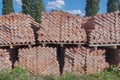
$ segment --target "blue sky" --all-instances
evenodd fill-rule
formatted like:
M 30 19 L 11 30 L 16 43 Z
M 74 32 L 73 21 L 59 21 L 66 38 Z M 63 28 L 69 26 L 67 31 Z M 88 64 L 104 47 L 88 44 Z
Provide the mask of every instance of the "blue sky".
M 85 14 L 85 10 L 86 0 L 43 0 L 45 7 L 46 11 L 50 11 L 54 9 L 63 10 L 69 12 L 73 14 L 77 14 L 84 15 Z M 19 13 L 21 10 L 21 4 L 22 6 L 21 0 L 13 0 L 14 4 L 14 9 L 16 13 Z M 101 14 L 102 13 L 106 13 L 106 8 L 107 0 L 100 0 L 100 8 L 99 13 Z M 0 16 L 2 12 L 2 0 L 0 0 Z

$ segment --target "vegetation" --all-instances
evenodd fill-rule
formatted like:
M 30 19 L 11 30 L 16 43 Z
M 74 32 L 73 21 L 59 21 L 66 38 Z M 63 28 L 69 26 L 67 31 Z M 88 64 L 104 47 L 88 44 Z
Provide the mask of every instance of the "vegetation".
M 107 5 L 107 12 L 109 13 L 110 12 L 114 12 L 119 10 L 119 0 L 108 0 Z
M 86 0 L 86 4 L 87 2 L 86 6 L 85 11 L 86 9 L 86 16 L 93 16 L 97 14 L 99 10 L 99 6 L 100 0 Z
M 31 8 L 32 6 L 31 13 L 33 15 L 31 15 L 36 21 L 37 22 L 41 23 L 39 22 L 41 22 L 40 18 L 41 20 L 41 15 L 43 14 L 40 14 L 44 11 L 44 7 L 43 2 L 42 0 L 34 0 L 32 1 L 32 5 Z
M 22 13 L 31 15 L 36 21 L 37 22 L 42 22 L 40 21 L 41 17 L 41 12 L 45 11 L 44 10 L 44 6 L 42 0 L 22 0 Z
M 14 68 L 14 69 L 10 71 L 6 70 L 0 71 L 0 80 L 29 80 L 30 78 L 28 71 L 19 67 L 18 67 Z
M 37 75 L 31 76 L 28 71 L 19 67 L 17 67 L 10 71 L 6 70 L 2 71 L 0 71 L 0 80 L 120 80 L 120 70 L 114 66 L 112 65 L 108 70 L 94 74 L 90 75 L 87 75 L 83 74 L 85 75 L 79 74 L 81 75 L 73 75 L 68 73 L 64 75 L 57 77 L 59 76 L 52 76 L 54 75 L 47 76 Z
M 2 12 L 3 15 L 8 14 L 12 12 L 14 12 L 13 6 L 13 2 L 12 1 L 14 0 L 4 0 L 2 1 L 3 5 Z
M 31 15 L 31 0 L 21 0 L 22 2 L 22 13 Z

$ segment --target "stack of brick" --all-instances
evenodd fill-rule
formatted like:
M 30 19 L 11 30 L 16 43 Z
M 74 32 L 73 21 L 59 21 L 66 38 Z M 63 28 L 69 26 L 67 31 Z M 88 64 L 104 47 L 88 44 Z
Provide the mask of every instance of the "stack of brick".
M 70 73 L 76 74 L 79 73 L 77 74 L 81 73 L 85 73 L 85 71 L 86 65 L 85 67 L 86 63 L 86 56 L 89 52 L 90 51 L 83 47 L 75 47 L 73 48 L 66 48 L 65 55 L 65 59 L 64 63 L 65 61 L 64 66 L 63 73 L 67 73 L 65 72 Z
M 120 13 L 118 12 L 111 12 L 113 13 L 102 14 L 94 16 L 88 19 L 85 20 L 88 20 L 84 25 L 86 26 L 84 26 L 87 31 L 87 29 L 90 30 L 90 34 L 88 34 L 89 43 L 93 45 L 94 44 L 111 44 L 116 43 L 116 44 L 120 42 L 119 35 L 120 37 L 119 22 L 120 18 L 119 18 L 120 16 L 119 15 Z M 82 19 L 84 20 L 86 19 Z
M 27 69 L 32 73 L 38 73 L 46 75 L 50 75 L 50 74 L 54 75 L 58 75 L 60 74 L 59 71 L 59 65 L 57 61 L 57 56 L 56 49 L 51 47 L 44 47 L 38 46 L 40 47 L 35 47 L 31 48 L 27 49 L 29 48 L 24 49 L 23 47 L 23 49 L 19 49 L 19 55 L 18 53 L 19 58 L 19 62 L 18 65 L 23 67 Z
M 75 48 L 67 48 L 65 52 L 65 61 L 64 66 L 63 73 L 74 73 L 72 74 L 85 73 L 90 74 L 94 73 L 107 69 L 109 66 L 110 65 L 106 62 L 105 57 L 105 50 L 97 49 L 99 50 L 94 50 L 88 49 L 84 47 L 75 47 L 77 48 L 73 47 Z
M 106 57 L 105 59 L 106 56 L 105 55 L 106 51 L 104 50 L 98 49 L 96 50 L 92 50 L 89 52 L 90 53 L 86 55 L 86 72 L 87 74 L 91 74 L 105 70 L 109 68 L 109 65 L 107 61 L 106 63 Z
M 7 69 L 11 69 L 12 64 L 10 60 L 10 55 L 8 51 L 6 50 L 8 49 L 0 49 L 0 70 Z
M 107 60 L 109 63 L 115 65 L 120 68 L 120 48 L 116 49 L 110 49 L 112 48 L 108 49 L 107 50 L 107 55 L 106 53 Z
M 0 19 L 0 45 L 4 46 L 5 45 L 15 45 L 30 44 L 34 44 L 35 42 L 33 29 L 31 28 L 33 23 L 37 23 L 28 15 L 20 14 L 16 14 L 12 13 L 10 14 L 1 16 Z
M 80 27 L 82 27 L 81 22 L 82 24 L 82 18 L 81 18 L 78 16 L 73 15 L 63 12 L 50 12 L 48 13 L 43 13 L 41 20 L 42 20 L 41 25 L 40 23 L 41 27 L 40 30 L 38 32 L 38 40 L 41 42 L 56 42 L 71 43 L 81 43 L 86 42 L 86 33 L 84 29 L 82 28 Z

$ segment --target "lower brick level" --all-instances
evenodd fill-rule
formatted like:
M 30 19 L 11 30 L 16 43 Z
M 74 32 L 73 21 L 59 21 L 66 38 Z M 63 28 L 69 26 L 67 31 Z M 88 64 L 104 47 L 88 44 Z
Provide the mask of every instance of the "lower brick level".
M 94 73 L 107 69 L 109 66 L 108 62 L 106 62 L 106 54 L 105 56 L 106 50 L 98 49 L 87 48 L 83 46 L 76 46 L 66 47 L 68 46 L 63 47 L 57 46 L 53 48 L 54 47 L 44 47 L 38 46 L 36 47 L 27 48 L 5 49 L 0 49 L 0 70 L 5 69 L 3 68 L 11 69 L 15 67 L 15 66 L 19 66 L 24 68 L 28 70 L 29 70 L 30 73 L 37 73 L 45 75 L 57 75 L 69 73 L 76 74 L 90 74 Z M 112 62 L 115 59 L 111 59 Z M 118 62 L 120 61 L 118 58 Z M 117 55 L 116 53 L 115 55 Z M 117 63 L 116 65 L 118 65 Z

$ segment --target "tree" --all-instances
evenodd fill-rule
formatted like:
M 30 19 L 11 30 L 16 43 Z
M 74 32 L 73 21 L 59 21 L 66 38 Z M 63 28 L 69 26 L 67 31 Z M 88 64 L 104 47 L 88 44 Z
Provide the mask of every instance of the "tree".
M 44 8 L 43 1 L 41 0 L 32 0 L 32 10 L 31 8 L 32 12 L 33 13 L 31 13 L 33 18 L 38 22 L 41 22 L 41 14 L 44 10 Z
M 110 12 L 114 12 L 119 10 L 119 0 L 108 0 L 107 5 L 107 12 L 109 13 Z
M 99 10 L 99 6 L 100 0 L 86 0 L 86 9 L 85 7 L 86 12 L 86 16 L 93 16 L 97 14 Z
M 31 0 L 21 0 L 22 2 L 22 13 L 31 15 Z
M 118 0 L 119 5 L 118 3 L 119 9 L 120 12 L 120 0 Z
M 3 6 L 2 9 L 2 13 L 3 15 L 8 14 L 14 12 L 13 5 L 13 1 L 11 0 L 3 0 L 2 2 Z
M 22 11 L 24 14 L 28 14 L 32 16 L 37 22 L 41 22 L 41 12 L 44 11 L 44 6 L 42 0 L 22 0 Z

